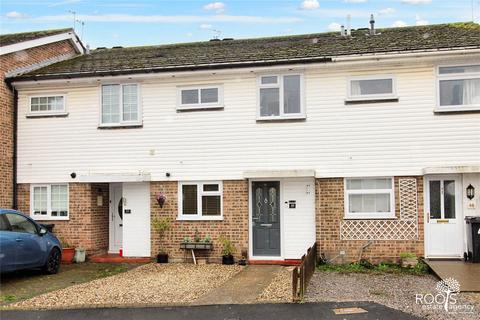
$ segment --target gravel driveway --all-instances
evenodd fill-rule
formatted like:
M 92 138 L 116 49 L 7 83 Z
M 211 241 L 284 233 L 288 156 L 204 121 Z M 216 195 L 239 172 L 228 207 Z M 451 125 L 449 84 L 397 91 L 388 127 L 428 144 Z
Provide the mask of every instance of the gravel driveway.
M 422 309 L 422 306 L 415 303 L 415 294 L 420 294 L 437 293 L 435 289 L 438 279 L 431 275 L 420 276 L 410 275 L 354 273 L 320 272 L 316 272 L 313 277 L 307 290 L 306 301 L 310 302 L 333 301 L 337 302 L 352 301 L 371 301 L 425 318 L 438 320 L 445 319 L 478 319 L 478 315 L 480 311 L 480 293 L 460 293 L 457 298 L 457 305 L 467 304 L 475 308 L 473 314 L 458 314 L 447 313 L 442 310 L 436 311 L 426 310 Z
M 230 266 L 215 264 L 200 265 L 186 264 L 156 264 L 152 263 L 134 269 L 128 272 L 51 292 L 23 301 L 9 305 L 9 308 L 33 308 L 38 309 L 92 307 L 109 306 L 126 306 L 176 304 L 187 304 L 214 288 L 220 285 L 242 270 L 241 266 L 234 265 Z

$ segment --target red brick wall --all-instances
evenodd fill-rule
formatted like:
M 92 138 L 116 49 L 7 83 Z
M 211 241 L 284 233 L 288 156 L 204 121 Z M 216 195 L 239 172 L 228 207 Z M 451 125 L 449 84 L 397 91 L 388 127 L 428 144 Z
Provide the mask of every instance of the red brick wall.
M 340 237 L 340 225 L 344 215 L 344 178 L 316 179 L 316 233 L 318 249 L 318 253 L 324 253 L 328 259 L 335 258 L 342 250 L 346 253 L 345 257 L 339 257 L 331 262 L 338 263 L 356 261 L 360 255 L 361 247 L 370 241 L 366 240 L 342 240 Z M 417 179 L 418 223 L 418 234 L 419 236 L 417 240 L 373 240 L 373 242 L 363 253 L 362 257 L 376 263 L 383 261 L 392 261 L 397 262 L 400 252 L 412 252 L 417 254 L 417 256 L 423 256 L 424 252 L 423 203 L 423 182 L 422 177 L 408 177 Z M 395 177 L 395 186 L 396 216 L 399 217 L 398 177 Z
M 224 217 L 223 221 L 177 221 L 178 209 L 178 187 L 177 182 L 151 182 L 151 215 L 153 220 L 156 217 L 169 217 L 173 222 L 171 228 L 160 243 L 157 233 L 152 229 L 151 234 L 152 252 L 152 256 L 157 254 L 160 248 L 166 251 L 172 260 L 179 260 L 184 258 L 185 251 L 180 249 L 179 247 L 184 238 L 188 236 L 193 240 L 196 229 L 203 239 L 207 234 L 212 238 L 214 245 L 214 250 L 209 255 L 209 261 L 215 262 L 219 261 L 221 254 L 221 246 L 218 240 L 219 235 L 223 235 L 232 240 L 237 250 L 235 256 L 240 258 L 242 250 L 248 250 L 248 182 L 245 180 L 236 180 L 234 181 L 223 181 L 223 213 Z M 167 199 L 165 204 L 162 209 L 157 203 L 155 199 L 155 195 L 160 192 L 164 193 Z M 188 252 L 187 258 L 190 259 L 190 252 Z
M 59 220 L 53 220 L 37 221 L 40 223 L 51 224 L 55 224 L 54 233 L 61 238 L 76 247 L 82 247 L 86 249 L 88 254 L 103 252 L 108 249 L 108 243 L 109 203 L 109 184 L 69 183 L 69 220 L 65 221 Z M 19 210 L 26 214 L 30 213 L 30 184 L 19 184 L 18 193 L 18 198 Z M 103 201 L 101 206 L 97 206 L 97 196 L 101 196 Z
M 12 180 L 13 174 L 13 95 L 4 81 L 6 72 L 33 65 L 49 59 L 66 55 L 75 55 L 75 49 L 67 39 L 59 42 L 45 45 L 0 56 L 0 153 L 0 208 L 12 208 L 13 190 Z

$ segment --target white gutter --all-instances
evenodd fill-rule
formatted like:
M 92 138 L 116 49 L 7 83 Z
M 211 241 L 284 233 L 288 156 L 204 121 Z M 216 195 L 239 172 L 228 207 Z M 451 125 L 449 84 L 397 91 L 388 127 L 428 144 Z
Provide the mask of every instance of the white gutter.
M 179 67 L 170 67 L 158 69 L 160 72 L 153 72 L 112 75 L 95 75 L 75 78 L 75 75 L 87 74 L 90 72 L 79 72 L 50 74 L 47 76 L 72 76 L 72 78 L 53 79 L 20 81 L 12 82 L 12 86 L 19 87 L 37 85 L 43 85 L 75 82 L 76 83 L 88 83 L 94 81 L 107 81 L 113 79 L 137 79 L 164 78 L 197 75 L 215 75 L 222 74 L 243 73 L 247 72 L 258 73 L 266 71 L 291 69 L 296 70 L 305 69 L 307 66 L 303 61 L 307 62 L 312 59 L 322 59 L 322 57 L 309 57 L 311 58 L 291 59 L 253 61 L 237 63 L 233 66 L 232 63 L 210 64 L 180 66 L 186 68 L 217 66 L 224 65 L 233 67 L 224 69 L 196 70 L 178 71 L 164 72 L 159 70 L 174 69 Z M 330 57 L 333 63 L 325 62 L 308 64 L 308 68 L 323 67 L 334 67 L 338 68 L 339 64 L 343 65 L 360 64 L 370 61 L 378 62 L 384 60 L 390 62 L 398 60 L 402 61 L 406 59 L 421 58 L 454 57 L 462 57 L 472 54 L 480 54 L 480 47 L 472 49 L 456 49 L 416 52 L 381 53 L 373 54 L 342 56 L 338 56 Z M 259 63 L 284 63 L 291 60 L 293 64 L 287 64 L 267 66 L 262 67 L 240 68 L 243 65 Z M 125 73 L 131 71 L 133 72 L 144 69 L 132 69 L 128 70 L 109 70 L 110 73 L 121 72 Z
M 66 32 L 58 34 L 21 42 L 10 45 L 0 47 L 0 55 L 3 55 L 23 50 L 48 44 L 65 40 L 70 40 L 73 44 L 78 53 L 84 54 L 84 49 L 74 32 Z

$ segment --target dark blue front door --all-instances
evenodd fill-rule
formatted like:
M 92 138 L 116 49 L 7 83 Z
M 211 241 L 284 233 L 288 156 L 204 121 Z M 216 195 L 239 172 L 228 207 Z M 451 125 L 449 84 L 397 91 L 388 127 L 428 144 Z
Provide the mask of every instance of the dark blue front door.
M 253 256 L 280 256 L 281 252 L 280 247 L 280 182 L 275 181 L 252 182 L 252 222 L 253 244 Z

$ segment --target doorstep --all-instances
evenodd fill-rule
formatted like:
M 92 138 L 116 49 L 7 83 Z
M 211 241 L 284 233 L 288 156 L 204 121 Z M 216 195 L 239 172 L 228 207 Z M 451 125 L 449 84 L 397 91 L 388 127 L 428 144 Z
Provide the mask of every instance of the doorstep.
M 89 259 L 90 262 L 99 263 L 147 263 L 151 262 L 151 258 L 147 257 L 121 257 L 120 255 L 116 254 L 101 254 L 103 255 L 98 255 L 90 256 Z
M 248 264 L 253 265 L 273 265 L 292 266 L 296 266 L 301 264 L 301 259 L 285 259 L 283 260 L 248 260 Z

